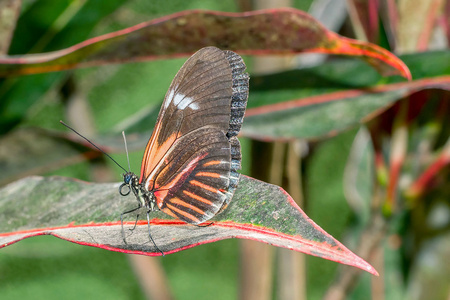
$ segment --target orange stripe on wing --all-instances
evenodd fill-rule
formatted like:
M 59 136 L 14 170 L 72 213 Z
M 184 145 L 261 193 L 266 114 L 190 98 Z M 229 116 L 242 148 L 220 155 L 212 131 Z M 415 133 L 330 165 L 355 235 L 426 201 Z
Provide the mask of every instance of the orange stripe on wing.
M 179 171 L 177 175 L 169 182 L 165 183 L 164 186 L 160 186 L 159 189 L 154 192 L 156 199 L 157 206 L 160 208 L 163 207 L 164 202 L 169 190 L 173 189 L 177 184 L 180 185 L 184 183 L 184 181 L 191 173 L 197 165 L 198 161 L 205 157 L 208 154 L 206 153 L 202 155 L 197 157 L 188 164 L 183 170 Z
M 195 223 L 199 223 L 200 221 L 199 219 L 192 215 L 184 211 L 173 206 L 168 203 L 166 204 L 169 209 L 183 216 L 188 219 L 192 220 Z
M 143 180 L 147 179 L 154 170 L 157 165 L 168 151 L 175 141 L 177 137 L 175 133 L 173 133 L 165 139 L 163 143 L 159 144 L 157 140 L 159 134 L 161 130 L 161 122 L 159 121 L 156 126 L 148 143 L 145 150 L 144 155 L 141 166 L 141 174 L 139 183 L 143 183 Z M 149 190 L 153 189 L 153 180 L 151 180 L 147 187 Z
M 161 210 L 168 215 L 173 217 L 177 219 L 179 219 L 179 217 L 170 210 L 170 209 L 166 207 Z
M 193 193 L 186 190 L 183 190 L 183 193 L 188 196 L 194 199 L 204 203 L 208 205 L 214 205 L 212 204 L 214 203 L 207 199 L 197 195 Z
M 212 172 L 198 172 L 195 176 L 211 177 L 216 178 L 220 178 L 221 176 L 220 174 Z
M 170 198 L 170 203 L 171 203 L 183 206 L 190 209 L 195 211 L 199 213 L 200 214 L 204 215 L 205 213 L 206 212 L 201 209 L 180 199 L 181 198 L 172 198 L 171 200 Z
M 183 170 L 179 171 L 177 175 L 170 182 L 166 182 L 163 186 L 157 187 L 162 190 L 167 190 L 172 189 L 175 185 L 183 183 L 186 177 L 188 177 L 197 165 L 200 160 L 204 158 L 207 154 L 208 153 L 204 153 L 203 155 L 197 157 L 191 161 L 189 163 Z
M 219 192 L 219 190 L 214 188 L 210 186 L 195 180 L 193 180 L 189 181 L 190 184 L 200 187 L 204 189 L 212 192 L 217 193 Z
M 215 160 L 217 161 L 211 161 L 207 162 L 204 164 L 202 165 L 204 166 L 208 166 L 221 164 L 223 162 L 219 160 Z

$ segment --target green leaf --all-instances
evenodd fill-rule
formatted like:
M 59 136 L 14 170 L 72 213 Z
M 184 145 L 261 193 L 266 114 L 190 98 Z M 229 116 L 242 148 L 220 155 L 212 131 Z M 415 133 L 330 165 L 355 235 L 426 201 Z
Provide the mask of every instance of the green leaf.
M 4 187 L 0 192 L 0 248 L 4 247 L 28 237 L 40 235 L 52 235 L 76 243 L 116 251 L 149 255 L 160 255 L 149 239 L 146 219 L 138 221 L 135 229 L 131 231 L 135 223 L 132 216 L 124 225 L 127 244 L 121 234 L 121 224 L 118 220 L 121 213 L 137 205 L 131 197 L 119 198 L 117 191 L 119 184 L 97 184 L 59 177 L 28 177 Z M 242 238 L 255 240 L 305 253 L 357 267 L 376 275 L 375 269 L 328 234 L 304 214 L 287 193 L 280 187 L 262 182 L 242 175 L 240 183 L 232 202 L 225 211 L 214 218 L 211 225 L 204 227 L 193 226 L 173 219 L 161 212 L 152 212 L 150 229 L 153 238 L 160 249 L 166 254 L 173 253 L 202 244 L 229 238 Z M 145 215 L 145 211 L 141 211 L 141 215 Z

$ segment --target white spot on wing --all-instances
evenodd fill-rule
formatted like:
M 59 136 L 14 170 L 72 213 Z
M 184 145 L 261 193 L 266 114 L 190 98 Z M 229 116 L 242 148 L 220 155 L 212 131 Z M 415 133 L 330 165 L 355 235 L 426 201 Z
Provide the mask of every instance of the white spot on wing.
M 179 106 L 180 102 L 182 102 L 182 100 L 186 97 L 182 94 L 180 94 L 178 93 L 174 95 L 174 99 L 173 102 L 175 106 Z
M 166 109 L 171 101 L 178 109 L 182 110 L 186 108 L 187 107 L 191 108 L 193 110 L 198 110 L 199 108 L 198 104 L 197 103 L 193 103 L 193 99 L 189 97 L 187 97 L 183 94 L 180 93 L 174 94 L 174 89 L 171 89 L 169 93 L 167 100 L 164 106 Z
M 177 94 L 179 95 L 175 95 L 174 103 L 177 107 L 178 109 L 182 110 L 189 106 L 190 108 L 190 104 L 192 104 L 193 99 L 189 97 L 187 97 L 181 94 Z
M 193 103 L 190 104 L 189 107 L 190 108 L 193 110 L 198 110 L 199 108 L 199 107 L 198 103 L 193 102 Z
M 164 104 L 164 108 L 167 109 L 168 106 L 171 101 L 172 97 L 173 99 L 174 94 L 174 90 L 172 90 L 174 89 L 170 90 L 170 92 Z

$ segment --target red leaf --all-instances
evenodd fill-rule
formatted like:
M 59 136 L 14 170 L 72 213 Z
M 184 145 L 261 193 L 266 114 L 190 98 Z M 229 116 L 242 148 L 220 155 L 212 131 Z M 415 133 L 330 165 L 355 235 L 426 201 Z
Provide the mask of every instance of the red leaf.
M 305 52 L 315 52 L 333 54 L 358 56 L 365 60 L 384 75 L 400 75 L 410 80 L 411 74 L 405 64 L 390 52 L 376 45 L 346 38 L 329 31 L 309 15 L 299 10 L 288 8 L 281 8 L 239 13 L 230 13 L 198 10 L 181 12 L 88 40 L 63 50 L 43 54 L 6 57 L 0 58 L 0 76 L 6 76 L 58 71 L 75 68 L 106 64 L 176 57 L 188 55 L 205 46 L 212 46 L 237 51 L 241 54 L 291 54 Z

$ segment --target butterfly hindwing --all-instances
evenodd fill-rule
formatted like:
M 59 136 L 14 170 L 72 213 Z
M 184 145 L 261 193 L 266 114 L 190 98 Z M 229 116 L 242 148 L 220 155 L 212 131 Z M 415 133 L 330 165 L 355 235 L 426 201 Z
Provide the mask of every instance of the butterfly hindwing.
M 154 180 L 156 203 L 161 210 L 186 222 L 196 224 L 209 219 L 219 211 L 225 200 L 227 191 L 230 181 L 230 145 L 226 135 L 219 131 L 207 127 L 199 129 L 180 138 L 169 151 L 164 163 L 157 167 L 160 171 Z

